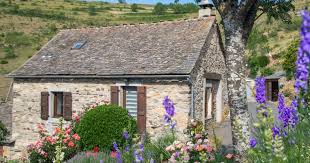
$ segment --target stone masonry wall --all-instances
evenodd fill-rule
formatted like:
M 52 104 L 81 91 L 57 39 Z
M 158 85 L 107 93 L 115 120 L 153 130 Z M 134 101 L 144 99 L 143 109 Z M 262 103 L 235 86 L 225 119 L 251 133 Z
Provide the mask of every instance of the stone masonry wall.
M 115 81 L 102 80 L 82 81 L 76 81 L 72 80 L 66 81 L 59 80 L 55 81 L 44 81 L 40 80 L 36 81 L 27 81 L 19 80 L 14 82 L 13 91 L 13 98 L 12 119 L 13 123 L 12 130 L 12 138 L 16 140 L 15 145 L 11 152 L 12 158 L 17 158 L 25 155 L 25 147 L 39 138 L 37 131 L 37 124 L 42 123 L 48 125 L 48 121 L 41 120 L 40 115 L 40 93 L 43 91 L 61 91 L 72 92 L 72 99 L 73 103 L 72 106 L 73 112 L 82 111 L 85 107 L 94 103 L 98 100 L 110 100 L 110 86 L 115 85 Z M 142 80 L 141 84 L 146 86 L 147 96 L 147 107 L 146 111 L 147 115 L 147 132 L 153 137 L 158 135 L 163 129 L 163 120 L 164 110 L 162 106 L 162 99 L 167 95 L 174 101 L 177 109 L 177 113 L 176 117 L 178 124 L 179 132 L 181 132 L 185 129 L 187 125 L 190 102 L 190 92 L 189 88 L 185 82 L 183 82 L 145 83 Z
M 223 52 L 221 48 L 220 40 L 220 36 L 218 32 L 217 25 L 213 23 L 213 28 L 211 29 L 207 40 L 206 41 L 205 45 L 202 49 L 200 59 L 199 57 L 198 62 L 192 71 L 191 75 L 192 77 L 192 82 L 194 89 L 193 88 L 194 98 L 194 115 L 195 119 L 198 119 L 203 120 L 204 90 L 204 82 L 206 79 L 206 73 L 215 73 L 221 75 L 222 86 L 223 92 L 223 97 L 224 104 L 227 104 L 228 100 L 227 93 L 226 70 L 225 62 Z

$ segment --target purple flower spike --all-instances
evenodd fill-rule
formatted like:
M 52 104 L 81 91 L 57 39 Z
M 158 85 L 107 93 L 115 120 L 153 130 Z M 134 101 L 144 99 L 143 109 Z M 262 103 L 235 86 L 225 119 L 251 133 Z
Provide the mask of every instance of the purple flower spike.
M 296 67 L 296 76 L 295 89 L 296 93 L 300 93 L 301 91 L 305 91 L 307 90 L 309 71 L 308 73 L 309 68 L 310 58 L 309 59 L 310 51 L 310 38 L 309 40 L 310 32 L 310 16 L 309 12 L 305 11 L 302 11 L 303 22 L 302 23 L 301 30 L 301 34 L 300 32 L 301 38 L 300 45 L 297 56 Z
M 266 100 L 265 93 L 265 78 L 261 77 L 257 77 L 255 81 L 256 89 L 256 101 L 260 104 L 265 104 Z

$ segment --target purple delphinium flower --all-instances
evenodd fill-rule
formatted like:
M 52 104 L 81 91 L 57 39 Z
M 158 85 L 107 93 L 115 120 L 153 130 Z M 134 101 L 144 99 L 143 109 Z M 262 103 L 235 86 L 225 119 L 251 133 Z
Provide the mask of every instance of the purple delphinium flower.
M 124 152 L 128 152 L 130 148 L 130 145 L 126 145 L 125 150 L 124 148 Z
M 134 151 L 134 155 L 136 163 L 137 162 L 142 162 L 143 160 L 142 154 L 141 156 L 137 151 Z
M 176 125 L 177 124 L 172 121 L 172 118 L 175 114 L 175 110 L 174 103 L 170 100 L 168 96 L 165 96 L 164 100 L 163 101 L 163 105 L 165 109 L 165 113 L 166 112 L 164 116 L 163 117 L 164 120 L 166 124 L 169 124 L 171 129 L 175 129 L 174 128 Z
M 128 131 L 124 131 L 123 134 L 124 139 L 127 140 L 129 139 L 129 135 Z
M 175 120 L 174 123 L 173 121 L 170 127 L 170 129 L 174 129 L 175 128 L 177 123 L 176 122 Z
M 120 151 L 117 151 L 116 158 L 117 163 L 122 163 L 122 157 Z
M 100 160 L 100 163 L 104 163 L 104 160 Z
M 285 102 L 283 94 L 279 94 L 278 103 L 278 114 L 279 112 L 278 118 L 280 121 L 282 129 L 281 130 L 285 131 L 281 134 L 284 136 L 285 136 L 289 133 L 286 132 L 286 128 L 289 126 L 293 128 L 294 128 L 298 120 L 297 105 L 297 101 L 295 100 L 293 100 L 291 106 L 285 106 Z
M 250 140 L 249 144 L 251 148 L 255 148 L 257 144 L 257 142 L 255 138 L 250 138 Z
M 296 74 L 295 90 L 298 94 L 299 93 L 303 90 L 307 90 L 309 71 L 308 73 L 310 60 L 309 58 L 310 50 L 310 16 L 309 12 L 305 11 L 302 11 L 302 16 L 303 20 L 302 22 L 300 36 L 301 34 L 300 46 L 298 50 L 296 65 Z
M 144 148 L 143 144 L 139 144 L 139 148 L 141 152 L 144 152 Z
M 165 108 L 166 112 L 166 114 L 170 116 L 171 117 L 173 117 L 175 115 L 175 111 L 174 104 L 169 98 L 168 96 L 165 96 L 164 101 L 163 99 L 163 104 Z
M 265 93 L 265 78 L 261 77 L 257 77 L 255 81 L 256 89 L 256 101 L 260 104 L 265 104 L 266 100 Z
M 292 128 L 293 126 L 293 129 L 298 121 L 298 115 L 297 108 L 298 110 L 297 101 L 295 100 L 293 100 L 291 104 L 291 113 L 290 124 Z
M 118 146 L 116 142 L 113 142 L 113 147 L 115 151 L 116 151 L 120 150 L 118 148 Z
M 275 125 L 274 126 L 272 129 L 273 134 L 273 138 L 277 137 L 275 136 L 280 136 L 280 130 L 281 132 L 280 128 Z

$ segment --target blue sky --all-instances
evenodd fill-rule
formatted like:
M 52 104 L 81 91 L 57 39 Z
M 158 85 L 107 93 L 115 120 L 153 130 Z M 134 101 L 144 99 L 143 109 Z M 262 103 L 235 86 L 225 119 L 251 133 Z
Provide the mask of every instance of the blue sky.
M 175 1 L 173 0 L 126 0 L 127 3 L 131 3 L 146 4 L 156 4 L 158 2 L 167 3 L 171 3 Z M 196 1 L 192 0 L 179 0 L 180 3 L 184 3 L 193 2 L 193 3 Z M 99 1 L 112 2 L 116 3 L 114 2 L 118 2 L 118 0 L 96 0 Z

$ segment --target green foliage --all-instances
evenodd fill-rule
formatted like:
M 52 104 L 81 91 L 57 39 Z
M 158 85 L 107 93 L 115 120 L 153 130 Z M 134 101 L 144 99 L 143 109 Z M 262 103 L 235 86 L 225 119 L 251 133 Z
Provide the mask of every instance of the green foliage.
M 268 67 L 265 67 L 261 68 L 260 72 L 261 76 L 268 76 L 273 74 L 274 72 L 274 70 L 272 68 Z
M 257 28 L 253 28 L 253 29 L 249 37 L 247 44 L 247 49 L 248 49 L 252 52 L 256 52 L 259 50 L 257 49 L 262 50 L 258 47 L 266 47 L 267 42 L 268 44 L 268 39 L 264 34 L 263 36 L 263 32 L 262 32 Z
M 122 136 L 123 131 L 126 130 L 132 135 L 136 133 L 136 122 L 133 118 L 128 116 L 127 110 L 121 107 L 113 105 L 102 105 L 97 107 L 86 112 L 82 118 L 77 130 L 77 132 L 81 138 L 80 145 L 83 150 L 92 150 L 95 146 L 99 147 L 101 151 L 104 150 L 110 150 L 111 146 L 113 142 L 117 142 L 121 147 L 126 143 Z M 134 136 L 129 136 L 132 137 Z
M 9 132 L 2 122 L 0 120 L 0 145 L 2 145 L 2 143 L 6 138 L 6 137 L 9 133 Z
M 78 154 L 74 157 L 68 161 L 66 162 L 69 163 L 91 163 L 100 162 L 100 160 L 104 160 L 104 162 L 111 163 L 117 163 L 116 159 L 115 159 L 111 157 L 110 156 L 109 152 L 101 152 L 88 154 L 84 152 Z
M 135 3 L 134 2 L 131 6 L 131 11 L 134 12 L 138 12 L 138 5 Z
M 199 8 L 196 4 L 192 3 L 181 4 L 179 3 L 172 3 L 174 4 L 170 4 L 169 7 L 170 8 L 173 10 L 173 13 L 178 14 L 190 13 L 194 13 L 198 12 Z
M 5 58 L 10 59 L 17 57 L 16 56 L 16 55 L 12 46 L 8 47 L 4 49 L 5 54 Z
M 14 47 L 26 46 L 31 44 L 31 38 L 23 33 L 24 32 L 7 32 L 4 39 L 4 44 L 10 45 Z
M 269 64 L 269 60 L 267 56 L 262 55 L 258 55 L 255 54 L 251 55 L 248 59 L 248 66 L 250 69 L 250 73 L 252 76 L 256 76 L 257 72 L 261 69 L 265 67 Z
M 8 61 L 6 60 L 0 60 L 0 64 L 8 64 Z
M 53 11 L 47 12 L 49 11 L 43 11 L 39 8 L 29 9 L 28 8 L 20 9 L 18 5 L 14 5 L 16 6 L 10 8 L 10 9 L 3 10 L 5 14 L 6 13 L 9 14 L 22 16 L 29 17 L 36 17 L 48 19 L 55 20 L 67 20 L 69 19 L 65 14 L 64 12 L 57 12 Z
M 291 20 L 291 16 L 289 13 L 289 11 L 296 9 L 295 8 L 293 4 L 292 5 L 293 0 L 265 0 L 263 1 L 258 1 L 260 8 L 260 9 L 262 12 L 267 14 L 268 21 L 271 21 L 272 17 L 273 18 L 277 20 L 280 19 L 285 22 L 290 22 Z
M 286 73 L 287 78 L 290 79 L 294 76 L 296 67 L 297 52 L 298 50 L 299 40 L 295 40 L 291 42 L 289 46 L 285 51 L 283 54 L 282 59 L 283 59 L 281 63 L 283 69 Z
M 165 14 L 167 10 L 167 6 L 162 3 L 158 3 L 154 6 L 153 13 L 156 15 L 164 15 Z
M 91 5 L 90 5 L 88 9 L 89 16 L 90 15 L 92 16 L 97 15 L 97 10 L 95 6 Z
M 171 156 L 171 154 L 165 150 L 165 149 L 175 141 L 176 141 L 176 137 L 171 133 L 169 132 L 157 138 L 154 142 L 148 141 L 145 145 L 145 153 L 149 154 L 156 162 L 161 162 L 164 160 L 168 160 Z

